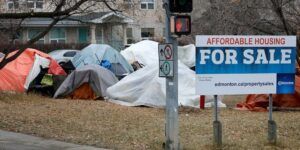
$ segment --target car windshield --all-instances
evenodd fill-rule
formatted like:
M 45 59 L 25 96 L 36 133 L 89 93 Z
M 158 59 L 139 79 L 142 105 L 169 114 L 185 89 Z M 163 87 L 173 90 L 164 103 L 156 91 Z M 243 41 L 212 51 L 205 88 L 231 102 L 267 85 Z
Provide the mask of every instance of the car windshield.
M 74 57 L 77 53 L 77 51 L 69 51 L 67 52 L 66 52 L 62 55 L 65 57 Z

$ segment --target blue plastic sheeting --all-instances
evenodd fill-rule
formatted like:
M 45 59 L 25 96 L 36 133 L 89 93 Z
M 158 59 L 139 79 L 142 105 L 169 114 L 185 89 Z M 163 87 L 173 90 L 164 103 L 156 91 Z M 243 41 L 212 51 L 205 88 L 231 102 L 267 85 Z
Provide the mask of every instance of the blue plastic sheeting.
M 110 46 L 105 44 L 91 44 L 83 49 L 82 49 L 81 53 L 76 54 L 72 60 L 73 65 L 77 68 L 83 66 L 91 64 L 101 65 L 102 61 L 104 60 L 109 61 L 109 63 L 113 66 L 117 65 L 119 67 L 117 68 L 113 68 L 112 70 L 112 67 L 110 69 L 116 76 L 119 76 L 133 72 L 133 68 L 119 52 Z
M 102 60 L 100 65 L 105 68 L 110 69 L 111 67 L 111 63 L 107 60 Z

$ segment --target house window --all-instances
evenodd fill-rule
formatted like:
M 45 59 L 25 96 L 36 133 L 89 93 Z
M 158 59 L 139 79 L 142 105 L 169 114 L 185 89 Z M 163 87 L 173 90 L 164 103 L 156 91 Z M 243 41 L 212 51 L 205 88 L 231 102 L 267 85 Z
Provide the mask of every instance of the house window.
M 141 9 L 154 9 L 154 0 L 141 0 Z
M 51 30 L 50 33 L 50 42 L 51 44 L 62 43 L 66 43 L 66 32 L 64 28 L 55 28 Z
M 126 30 L 127 44 L 131 44 L 134 43 L 133 38 L 133 32 L 132 28 L 127 28 Z
M 142 40 L 149 39 L 153 38 L 154 36 L 154 28 L 141 28 L 141 34 Z
M 43 0 L 27 0 L 27 8 L 32 9 L 43 9 L 43 4 L 44 4 Z
M 19 0 L 7 0 L 7 8 L 10 10 L 14 9 L 18 9 L 19 7 Z
M 28 40 L 30 40 L 35 37 L 43 31 L 42 29 L 29 29 L 28 32 Z M 35 42 L 38 44 L 44 44 L 45 40 L 45 38 L 43 37 L 41 38 L 37 41 Z

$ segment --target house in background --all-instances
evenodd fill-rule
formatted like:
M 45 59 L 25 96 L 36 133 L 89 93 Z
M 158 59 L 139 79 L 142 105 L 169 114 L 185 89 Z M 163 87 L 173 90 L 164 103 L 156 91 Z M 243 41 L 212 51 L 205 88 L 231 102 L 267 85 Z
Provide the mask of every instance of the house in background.
M 97 13 L 92 13 L 80 16 L 73 16 L 67 19 L 60 21 L 51 29 L 49 33 L 39 40 L 37 43 L 49 43 L 53 44 L 60 43 L 90 43 L 94 44 L 96 43 L 101 44 L 105 43 L 113 46 L 119 49 L 126 43 L 126 28 L 127 24 L 133 22 L 133 19 L 130 18 L 119 13 L 109 12 L 101 12 Z M 52 19 L 48 18 L 30 18 L 23 21 L 22 25 L 22 29 L 21 38 L 23 42 L 29 40 L 39 33 L 51 23 Z
M 116 3 L 122 12 L 113 12 L 107 9 L 100 9 L 91 13 L 73 16 L 59 22 L 51 29 L 49 33 L 39 40 L 37 43 L 42 43 L 46 44 L 53 43 L 103 43 L 108 44 L 118 49 L 122 49 L 126 45 L 131 44 L 146 39 L 152 39 L 161 40 L 163 39 L 164 25 L 164 13 L 161 0 L 117 0 Z M 5 2 L 0 3 L 0 8 L 6 12 L 19 12 L 23 10 L 29 10 L 37 12 L 47 11 L 51 10 L 51 6 L 50 1 L 42 0 L 4 0 Z M 19 40 L 25 42 L 33 38 L 36 34 L 40 32 L 51 23 L 51 18 L 30 18 L 24 20 L 21 25 L 22 29 L 20 33 Z

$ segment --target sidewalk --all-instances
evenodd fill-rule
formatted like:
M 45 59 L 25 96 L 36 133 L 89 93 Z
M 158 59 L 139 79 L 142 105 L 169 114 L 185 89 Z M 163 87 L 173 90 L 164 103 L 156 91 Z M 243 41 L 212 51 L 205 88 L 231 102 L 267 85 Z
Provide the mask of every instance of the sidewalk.
M 0 130 L 0 150 L 104 150 L 104 149 L 92 147 L 90 146 L 78 145 L 69 143 L 61 142 L 49 139 L 46 139 L 18 133 L 9 132 Z

